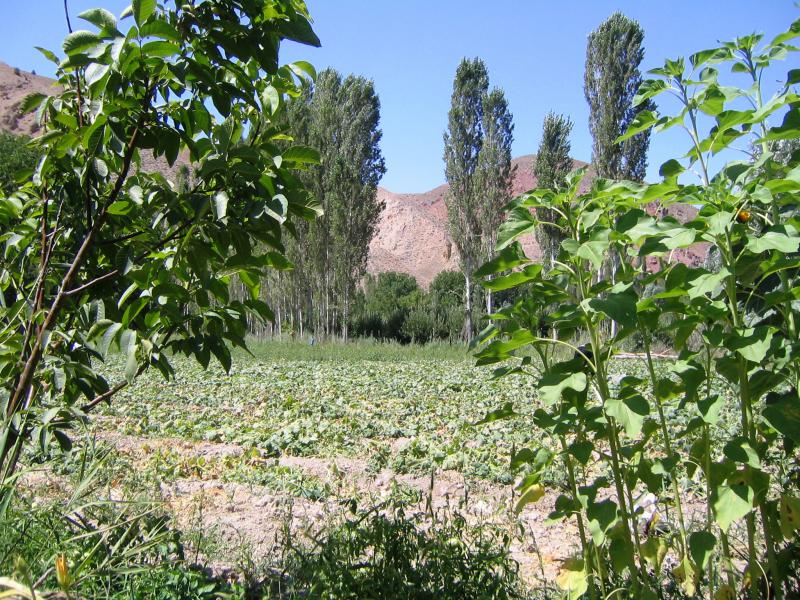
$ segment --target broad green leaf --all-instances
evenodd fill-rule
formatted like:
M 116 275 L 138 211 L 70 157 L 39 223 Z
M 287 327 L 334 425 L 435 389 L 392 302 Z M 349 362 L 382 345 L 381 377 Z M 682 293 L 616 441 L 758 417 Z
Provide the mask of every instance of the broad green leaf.
M 106 9 L 100 8 L 94 8 L 82 12 L 78 14 L 78 17 L 86 21 L 91 23 L 100 29 L 107 28 L 112 29 L 116 29 L 116 19 L 114 15 Z
M 605 298 L 594 298 L 588 301 L 588 305 L 593 311 L 604 313 L 624 327 L 632 327 L 636 325 L 637 319 L 637 296 L 632 292 L 625 292 L 621 293 L 608 293 Z
M 735 351 L 747 360 L 756 363 L 761 364 L 768 352 L 774 335 L 773 329 L 766 326 L 759 326 L 755 328 L 749 328 L 733 332 L 728 336 L 725 342 L 726 348 Z
M 658 122 L 658 115 L 656 111 L 648 111 L 650 110 L 638 113 L 631 124 L 623 135 L 619 136 L 615 141 L 615 143 L 620 143 L 632 137 L 641 132 L 651 128 Z
M 716 273 L 708 273 L 702 274 L 692 279 L 689 283 L 687 291 L 690 298 L 695 299 L 710 294 L 714 295 L 717 290 L 722 286 L 724 280 L 730 273 L 724 268 Z
M 145 22 L 154 12 L 156 8 L 156 0 L 132 0 L 132 5 L 133 15 L 137 26 L 141 27 Z
M 752 488 L 746 485 L 734 485 L 722 484 L 713 489 L 711 499 L 715 520 L 724 533 L 727 533 L 731 524 L 747 515 L 752 511 L 754 495 Z
M 164 58 L 180 54 L 181 50 L 180 46 L 167 41 L 162 41 L 158 40 L 145 43 L 142 47 L 141 51 L 144 56 L 148 56 Z
M 582 597 L 588 591 L 588 578 L 583 558 L 573 557 L 563 562 L 556 578 L 556 582 L 559 588 L 565 592 L 567 600 L 577 600 Z
M 678 175 L 685 171 L 685 169 L 679 161 L 675 159 L 670 159 L 662 164 L 659 170 L 659 174 L 664 178 L 673 177 Z
M 120 347 L 122 354 L 126 357 L 125 370 L 124 372 L 127 383 L 131 384 L 135 378 L 138 368 L 138 364 L 136 355 L 137 347 L 137 334 L 135 330 L 126 329 L 122 334 L 120 338 Z
M 758 454 L 744 437 L 738 437 L 727 442 L 724 447 L 724 455 L 735 462 L 753 467 L 757 469 L 761 468 L 761 463 Z
M 650 79 L 642 82 L 639 87 L 632 104 L 635 107 L 639 105 L 648 99 L 653 97 L 668 89 L 667 83 L 661 79 Z
M 501 250 L 510 244 L 520 236 L 526 233 L 531 232 L 535 229 L 537 223 L 534 217 L 528 209 L 523 207 L 515 207 L 508 215 L 506 219 L 501 225 L 498 232 L 497 243 L 497 251 Z
M 165 21 L 159 19 L 152 20 L 139 28 L 140 36 L 144 38 L 149 37 L 158 37 L 173 42 L 179 43 L 181 40 L 181 35 L 175 27 Z
M 773 393 L 768 394 L 766 402 L 767 406 L 762 410 L 762 415 L 772 427 L 783 435 L 800 445 L 800 401 L 796 392 L 780 395 Z
M 690 62 L 693 68 L 696 69 L 709 61 L 714 62 L 724 59 L 727 54 L 724 49 L 718 48 L 714 48 L 696 52 L 690 56 Z
M 628 397 L 617 399 L 610 399 L 605 402 L 605 410 L 608 415 L 616 419 L 624 428 L 627 436 L 632 437 L 636 437 L 641 433 L 643 424 L 650 411 L 650 407 L 646 399 L 637 393 Z
M 522 271 L 515 271 L 507 275 L 481 281 L 481 285 L 485 288 L 494 291 L 500 291 L 513 288 L 530 281 L 538 280 L 541 275 L 543 267 L 539 264 L 526 266 Z
M 513 404 L 510 401 L 501 408 L 488 412 L 484 418 L 472 424 L 476 426 L 518 416 L 520 415 L 513 410 Z
M 576 254 L 578 257 L 589 261 L 594 268 L 598 269 L 603 265 L 604 256 L 609 244 L 608 239 L 608 231 L 606 231 L 596 233 L 591 240 L 583 243 L 578 248 Z
M 43 47 L 35 46 L 34 48 L 38 51 L 48 60 L 53 63 L 57 65 L 61 62 L 57 56 L 51 51 Z
M 515 242 L 501 250 L 497 256 L 480 267 L 474 274 L 475 278 L 480 278 L 508 270 L 531 262 L 524 253 L 521 244 Z
M 698 531 L 692 533 L 689 538 L 689 547 L 692 558 L 695 564 L 701 571 L 705 569 L 713 553 L 716 542 L 716 537 L 711 533 L 707 531 Z
M 77 30 L 67 36 L 63 43 L 63 49 L 69 56 L 93 47 L 101 40 L 96 34 L 86 30 Z
M 782 493 L 779 505 L 780 525 L 781 531 L 787 540 L 791 540 L 794 534 L 800 527 L 800 499 Z
M 317 80 L 317 72 L 313 65 L 309 62 L 300 60 L 301 61 L 295 61 L 286 65 L 300 78 L 307 77 L 312 80 Z
M 542 402 L 546 405 L 554 404 L 560 400 L 564 390 L 571 389 L 580 392 L 586 389 L 587 381 L 586 375 L 581 372 L 576 373 L 549 373 L 544 375 L 539 382 L 539 395 Z
M 609 499 L 599 502 L 589 502 L 586 511 L 587 522 L 595 545 L 599 547 L 606 541 L 606 533 L 617 523 L 618 519 L 617 504 Z
M 318 151 L 312 148 L 303 146 L 293 146 L 282 153 L 283 160 L 299 164 L 320 165 L 320 155 Z
M 797 252 L 800 247 L 800 237 L 797 232 L 793 227 L 778 226 L 771 229 L 758 237 L 750 237 L 746 245 L 747 249 L 754 253 L 759 253 L 771 250 L 776 250 L 787 254 Z

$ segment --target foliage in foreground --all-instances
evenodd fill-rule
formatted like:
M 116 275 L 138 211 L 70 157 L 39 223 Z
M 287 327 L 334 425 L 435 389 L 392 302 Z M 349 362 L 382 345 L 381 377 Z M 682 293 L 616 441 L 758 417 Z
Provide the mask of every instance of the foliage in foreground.
M 244 346 L 247 319 L 271 319 L 270 309 L 257 299 L 261 273 L 268 268 L 287 268 L 281 231 L 295 219 L 313 219 L 316 210 L 291 171 L 317 161 L 316 152 L 296 145 L 279 152 L 274 142 L 285 137 L 275 125 L 287 95 L 298 94 L 298 81 L 314 75 L 307 63 L 278 67 L 278 46 L 283 39 L 318 45 L 302 0 L 265 0 L 243 3 L 217 0 L 165 9 L 150 1 L 135 1 L 125 14 L 134 20 L 124 35 L 115 16 L 103 9 L 86 10 L 79 16 L 95 29 L 75 31 L 63 41 L 64 60 L 47 50 L 41 52 L 58 66 L 59 95 L 31 94 L 22 105 L 24 111 L 36 111 L 43 133 L 33 142 L 41 157 L 31 180 L 0 201 L 0 409 L 0 506 L 10 486 L 20 455 L 32 439 L 44 450 L 55 440 L 68 449 L 67 429 L 152 366 L 168 378 L 173 374 L 169 356 L 174 353 L 192 356 L 206 367 L 213 356 L 229 369 L 231 362 L 229 345 Z M 144 172 L 141 161 L 147 153 L 171 166 L 183 155 L 195 166 L 192 186 L 177 186 L 159 173 Z M 123 378 L 111 383 L 94 368 L 116 347 L 126 359 Z M 246 284 L 250 296 L 241 302 L 230 297 L 228 287 L 233 273 Z
M 581 552 L 564 564 L 558 582 L 569 598 L 620 596 L 650 599 L 676 593 L 712 598 L 796 598 L 800 492 L 796 469 L 799 456 L 800 312 L 800 221 L 797 217 L 800 165 L 795 154 L 780 163 L 773 152 L 774 143 L 800 137 L 800 98 L 795 92 L 799 72 L 792 69 L 774 97 L 764 100 L 761 85 L 774 61 L 798 50 L 790 42 L 800 35 L 800 21 L 765 45 L 756 34 L 692 55 L 688 70 L 684 60 L 669 60 L 641 85 L 635 104 L 642 106 L 661 93 L 678 99 L 678 115 L 661 117 L 653 111 L 642 111 L 622 139 L 679 125 L 688 131 L 691 143 L 684 162 L 672 159 L 661 166 L 662 182 L 651 185 L 598 179 L 586 195 L 578 191 L 584 172 L 571 173 L 565 190 L 533 190 L 514 201 L 500 235 L 501 254 L 479 271 L 496 276 L 483 284 L 497 290 L 528 284 L 531 294 L 491 317 L 495 321 L 480 336 L 479 364 L 511 363 L 497 368 L 497 376 L 535 372 L 543 408 L 535 410 L 532 422 L 558 449 L 520 449 L 513 461 L 532 465 L 533 472 L 521 482 L 518 509 L 543 497 L 542 471 L 555 461 L 569 477 L 569 488 L 555 503 L 552 520 L 574 519 L 580 532 Z M 546 274 L 526 257 L 516 238 L 537 228 L 539 209 L 553 211 L 564 237 L 555 267 Z M 635 334 L 643 340 L 647 376 L 612 377 L 608 365 L 624 339 Z M 717 271 L 669 260 L 673 253 L 699 242 L 707 243 L 721 258 Z M 670 330 L 680 356 L 665 375 L 655 372 L 651 341 L 664 330 Z M 708 168 L 711 156 L 751 141 L 760 148 L 750 159 L 726 163 L 713 177 Z M 663 207 L 675 202 L 701 206 L 695 218 L 684 224 L 671 217 L 651 216 L 647 205 L 656 199 Z M 734 433 L 720 438 L 720 415 L 730 409 L 740 416 Z M 719 64 L 747 80 L 744 90 L 720 83 Z M 689 168 L 700 172 L 700 185 L 680 184 L 678 177 Z M 655 497 L 662 523 L 644 510 L 646 493 Z M 621 265 L 613 280 L 605 278 L 601 266 L 611 260 Z M 719 373 L 732 395 L 722 394 L 712 380 Z M 558 346 L 571 349 L 566 361 L 553 353 Z M 699 349 L 686 342 L 693 334 L 702 340 Z M 664 291 L 649 296 L 644 291 L 655 284 Z M 773 114 L 783 120 L 778 126 L 768 123 Z M 514 416 L 510 407 L 495 417 Z M 578 335 L 589 341 L 577 347 Z
M 310 548 L 289 540 L 284 580 L 272 585 L 280 589 L 286 598 L 365 598 L 403 600 L 483 598 L 501 600 L 524 597 L 518 575 L 518 566 L 509 556 L 510 536 L 487 525 L 469 525 L 463 516 L 455 509 L 440 510 L 433 514 L 416 512 L 395 498 L 367 510 L 357 511 L 341 524 L 315 539 Z

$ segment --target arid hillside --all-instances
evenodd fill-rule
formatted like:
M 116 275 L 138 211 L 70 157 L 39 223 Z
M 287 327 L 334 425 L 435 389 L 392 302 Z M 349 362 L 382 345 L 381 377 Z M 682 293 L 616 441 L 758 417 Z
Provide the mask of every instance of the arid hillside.
M 371 242 L 368 269 L 371 274 L 391 270 L 404 272 L 415 276 L 423 287 L 427 287 L 436 275 L 443 270 L 458 270 L 458 254 L 448 232 L 445 195 L 449 187 L 445 184 L 421 194 L 396 194 L 382 188 L 378 192 L 385 204 L 376 235 Z M 515 158 L 516 174 L 513 185 L 513 194 L 520 194 L 537 186 L 533 171 L 533 154 Z M 685 250 L 679 250 L 673 258 L 689 264 L 698 264 L 705 259 L 706 250 L 703 245 Z M 667 208 L 666 213 L 682 221 L 690 220 L 697 211 L 694 207 L 686 205 L 675 205 Z M 522 238 L 522 244 L 528 256 L 536 261 L 540 258 L 540 250 L 533 235 Z M 584 182 L 584 187 L 588 188 L 591 177 L 591 169 Z M 573 165 L 577 168 L 587 164 L 576 160 Z M 655 213 L 658 206 L 652 205 L 649 212 Z M 658 268 L 654 263 L 650 269 Z

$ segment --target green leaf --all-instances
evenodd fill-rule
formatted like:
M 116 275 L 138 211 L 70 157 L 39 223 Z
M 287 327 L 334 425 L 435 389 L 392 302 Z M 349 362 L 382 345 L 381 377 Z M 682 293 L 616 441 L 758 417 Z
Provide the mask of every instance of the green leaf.
M 227 208 L 229 200 L 229 195 L 225 191 L 221 191 L 214 195 L 214 206 L 217 219 L 221 220 L 225 218 L 227 214 Z
M 120 338 L 120 347 L 122 354 L 126 357 L 126 361 L 124 374 L 128 385 L 132 383 L 136 375 L 138 368 L 138 364 L 136 355 L 137 343 L 137 334 L 135 330 L 126 329 L 122 334 Z
M 20 105 L 19 110 L 20 114 L 26 114 L 37 110 L 42 103 L 49 97 L 45 94 L 37 92 L 33 92 L 25 96 L 25 97 Z
M 670 159 L 661 165 L 659 172 L 660 175 L 665 178 L 673 177 L 681 174 L 685 169 L 681 163 L 675 159 Z
M 158 37 L 172 42 L 181 43 L 181 36 L 177 29 L 167 22 L 160 19 L 152 20 L 139 28 L 140 36 L 144 38 L 149 37 Z
M 599 502 L 590 502 L 586 509 L 586 515 L 590 531 L 595 545 L 599 547 L 605 542 L 607 532 L 618 520 L 617 504 L 611 500 L 609 499 Z
M 582 372 L 574 373 L 559 373 L 547 373 L 539 380 L 539 395 L 542 402 L 546 405 L 552 405 L 560 400 L 564 390 L 571 389 L 580 392 L 586 389 L 587 381 L 586 375 Z
M 756 254 L 770 250 L 774 250 L 788 254 L 796 252 L 800 249 L 800 237 L 794 227 L 778 226 L 772 228 L 759 237 L 750 237 L 746 245 L 747 249 Z
M 78 17 L 94 25 L 100 29 L 107 28 L 112 29 L 116 29 L 117 22 L 115 16 L 107 10 L 102 8 L 94 8 L 82 12 L 78 14 Z
M 317 165 L 321 164 L 320 155 L 318 151 L 312 148 L 304 146 L 293 146 L 282 153 L 283 160 L 299 164 Z
M 743 485 L 735 485 L 721 484 L 712 491 L 712 504 L 715 520 L 725 534 L 727 532 L 731 524 L 747 515 L 752 509 L 754 496 L 753 491 L 749 486 Z
M 588 301 L 588 305 L 593 311 L 604 313 L 624 327 L 632 327 L 636 325 L 637 319 L 637 298 L 634 292 L 625 292 L 621 293 L 610 293 L 604 298 L 594 298 Z
M 556 578 L 556 582 L 559 588 L 565 592 L 567 600 L 577 600 L 585 595 L 588 589 L 588 579 L 585 565 L 583 559 L 574 556 L 563 563 Z
M 690 56 L 690 62 L 693 68 L 696 69 L 700 66 L 710 61 L 715 62 L 720 59 L 723 59 L 727 54 L 724 49 L 718 48 L 714 48 L 696 52 Z
M 593 267 L 599 270 L 603 263 L 605 251 L 607 250 L 609 243 L 608 239 L 609 235 L 608 230 L 604 230 L 594 234 L 590 240 L 581 244 L 578 248 L 576 254 L 578 257 L 591 262 Z
M 145 22 L 154 12 L 156 8 L 156 0 L 133 0 L 132 5 L 133 15 L 137 26 L 141 27 Z
M 619 136 L 615 141 L 617 144 L 630 138 L 641 132 L 651 128 L 658 122 L 658 115 L 656 111 L 648 111 L 650 110 L 638 113 L 631 124 L 623 135 Z
M 295 61 L 287 65 L 297 76 L 303 78 L 304 76 L 309 78 L 312 80 L 316 80 L 317 76 L 316 70 L 310 62 L 299 60 L 301 61 Z
M 485 288 L 494 291 L 500 291 L 513 288 L 530 281 L 538 280 L 540 278 L 543 268 L 540 264 L 526 266 L 523 270 L 513 272 L 508 275 L 481 281 L 481 285 Z
M 488 412 L 484 418 L 474 423 L 473 426 L 483 425 L 484 424 L 519 416 L 520 415 L 513 410 L 513 404 L 510 401 L 501 408 Z
M 712 554 L 716 543 L 716 537 L 711 533 L 707 531 L 698 531 L 692 533 L 689 538 L 689 543 L 690 553 L 695 564 L 701 571 L 705 569 Z
M 605 409 L 606 413 L 617 420 L 624 428 L 627 436 L 632 437 L 636 437 L 641 433 L 643 424 L 650 411 L 650 407 L 646 399 L 637 393 L 627 397 L 618 399 L 610 399 L 605 402 Z
M 749 328 L 733 332 L 726 338 L 725 347 L 738 353 L 747 360 L 760 364 L 766 356 L 771 344 L 774 334 L 773 330 L 769 327 L 765 326 L 761 326 L 754 328 Z
M 748 465 L 754 468 L 758 469 L 762 466 L 757 452 L 749 443 L 746 438 L 738 437 L 727 442 L 724 447 L 724 452 L 725 456 L 737 463 Z
M 638 106 L 650 98 L 655 96 L 668 89 L 667 83 L 661 79 L 651 79 L 642 82 L 633 100 L 632 106 Z
M 534 217 L 526 207 L 516 207 L 509 213 L 507 219 L 501 224 L 498 233 L 496 250 L 501 250 L 510 244 L 519 237 L 524 234 L 533 231 L 537 224 Z
M 147 56 L 165 58 L 180 54 L 181 48 L 176 44 L 166 41 L 159 41 L 146 42 L 142 47 L 141 51 L 144 56 Z
M 63 43 L 63 50 L 69 55 L 73 55 L 93 47 L 99 43 L 100 39 L 95 33 L 85 30 L 77 30 L 67 36 Z
M 792 440 L 797 444 L 800 444 L 800 400 L 795 390 L 794 394 L 790 393 L 779 395 L 773 392 L 767 395 L 767 406 L 762 410 L 762 415 L 772 427 L 786 437 Z
M 518 241 L 501 250 L 495 258 L 487 262 L 474 272 L 474 276 L 478 278 L 508 270 L 524 264 L 532 262 L 527 257 Z
M 109 348 L 116 338 L 117 333 L 122 329 L 122 323 L 112 323 L 107 328 L 103 334 L 98 349 L 102 356 L 105 357 L 108 355 Z
M 57 56 L 51 51 L 43 47 L 35 46 L 34 48 L 38 51 L 48 60 L 53 63 L 57 65 L 61 62 Z

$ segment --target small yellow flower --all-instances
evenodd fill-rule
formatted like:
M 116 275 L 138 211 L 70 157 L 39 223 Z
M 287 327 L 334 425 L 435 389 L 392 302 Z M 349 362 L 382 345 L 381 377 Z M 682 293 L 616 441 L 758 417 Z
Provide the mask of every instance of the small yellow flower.
M 61 589 L 65 591 L 68 590 L 71 584 L 71 578 L 69 573 L 67 560 L 64 554 L 60 554 L 55 560 L 56 579 Z

